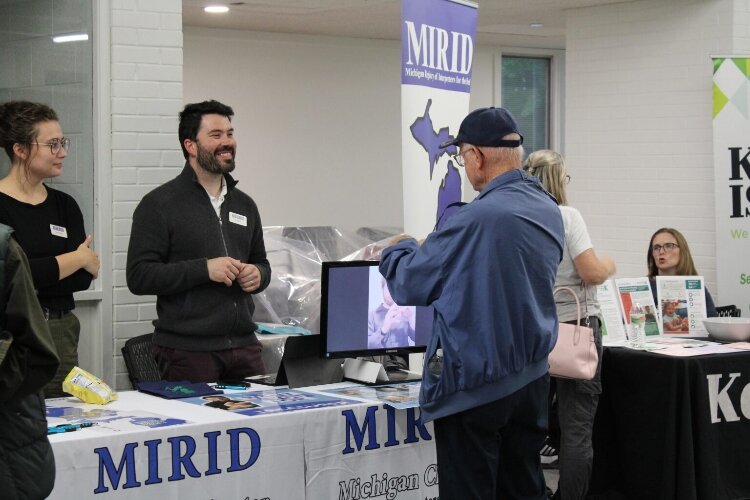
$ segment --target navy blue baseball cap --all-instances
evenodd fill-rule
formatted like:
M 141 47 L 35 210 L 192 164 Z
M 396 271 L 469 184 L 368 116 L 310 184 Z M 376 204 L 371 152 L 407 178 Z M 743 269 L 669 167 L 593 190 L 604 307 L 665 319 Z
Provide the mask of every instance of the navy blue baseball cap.
M 454 139 L 440 144 L 440 149 L 464 143 L 476 146 L 516 148 L 523 143 L 523 137 L 520 133 L 516 121 L 510 112 L 503 108 L 487 107 L 477 109 L 468 114 L 461 123 L 458 134 Z M 513 133 L 519 134 L 520 140 L 505 140 L 501 138 Z

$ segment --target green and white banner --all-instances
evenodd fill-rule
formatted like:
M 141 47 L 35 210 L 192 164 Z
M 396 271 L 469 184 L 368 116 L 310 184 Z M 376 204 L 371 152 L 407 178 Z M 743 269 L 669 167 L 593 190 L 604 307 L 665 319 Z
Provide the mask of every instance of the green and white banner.
M 720 305 L 734 304 L 741 308 L 744 316 L 750 315 L 750 216 L 750 57 L 713 57 L 713 131 L 716 213 L 716 252 L 718 299 L 716 303 Z

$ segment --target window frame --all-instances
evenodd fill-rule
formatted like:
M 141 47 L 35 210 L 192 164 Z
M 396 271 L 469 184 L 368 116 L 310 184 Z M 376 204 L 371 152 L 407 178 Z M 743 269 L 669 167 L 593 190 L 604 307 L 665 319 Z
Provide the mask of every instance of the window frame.
M 504 56 L 511 57 L 522 57 L 545 58 L 550 60 L 549 105 L 549 148 L 554 150 L 564 155 L 565 136 L 564 123 L 565 69 L 565 51 L 557 49 L 507 48 L 495 51 L 493 57 L 493 73 L 494 77 L 493 86 L 493 102 L 495 106 L 502 106 L 502 60 Z

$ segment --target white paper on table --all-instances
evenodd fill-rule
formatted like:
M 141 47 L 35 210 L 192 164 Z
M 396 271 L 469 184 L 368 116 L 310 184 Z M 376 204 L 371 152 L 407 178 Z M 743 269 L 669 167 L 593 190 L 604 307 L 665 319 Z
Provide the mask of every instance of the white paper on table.
M 643 307 L 646 314 L 646 334 L 649 335 L 650 325 L 656 324 L 659 335 L 663 334 L 662 327 L 658 310 L 655 305 L 648 277 L 640 277 L 638 278 L 617 278 L 615 282 L 619 298 L 620 309 L 626 325 L 630 324 L 629 312 L 632 305 L 638 303 Z M 649 309 L 654 318 L 649 318 Z
M 707 340 L 682 337 L 667 336 L 666 334 L 658 337 L 649 339 L 649 343 L 672 345 L 679 345 L 685 347 L 698 347 L 708 345 L 721 345 L 720 343 Z
M 619 344 L 626 340 L 626 333 L 621 313 L 621 308 L 613 280 L 608 280 L 596 287 L 597 293 L 597 298 L 600 308 L 600 312 L 603 325 L 602 334 L 603 345 L 608 346 Z
M 745 350 L 750 350 L 750 342 L 735 342 L 730 344 L 726 344 L 726 346 L 732 348 L 732 349 Z
M 712 354 L 735 353 L 741 352 L 726 345 L 718 344 L 713 345 L 709 345 L 696 347 L 690 347 L 674 345 L 658 351 L 655 353 L 676 357 L 688 357 Z
M 680 317 L 681 321 L 669 323 L 662 318 L 662 330 L 665 335 L 683 335 L 707 337 L 708 333 L 705 328 L 702 321 L 706 316 L 704 280 L 702 276 L 656 276 L 656 288 L 659 311 L 663 313 L 670 304 L 674 309 L 674 316 Z

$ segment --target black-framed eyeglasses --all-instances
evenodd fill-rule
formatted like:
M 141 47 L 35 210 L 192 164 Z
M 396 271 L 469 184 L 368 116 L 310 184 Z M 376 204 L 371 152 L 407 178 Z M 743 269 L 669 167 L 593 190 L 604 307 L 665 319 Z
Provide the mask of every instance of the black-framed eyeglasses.
M 680 246 L 676 243 L 667 243 L 663 244 L 656 244 L 652 246 L 652 251 L 655 255 L 659 253 L 663 250 L 666 252 L 670 252 L 679 247 Z
M 50 147 L 51 154 L 56 155 L 58 154 L 61 148 L 68 152 L 71 142 L 70 138 L 64 138 L 60 140 L 53 140 L 47 143 L 33 142 L 29 144 L 44 145 Z
M 570 183 L 571 180 L 571 176 L 568 174 L 567 173 L 564 177 L 564 180 L 566 185 Z

